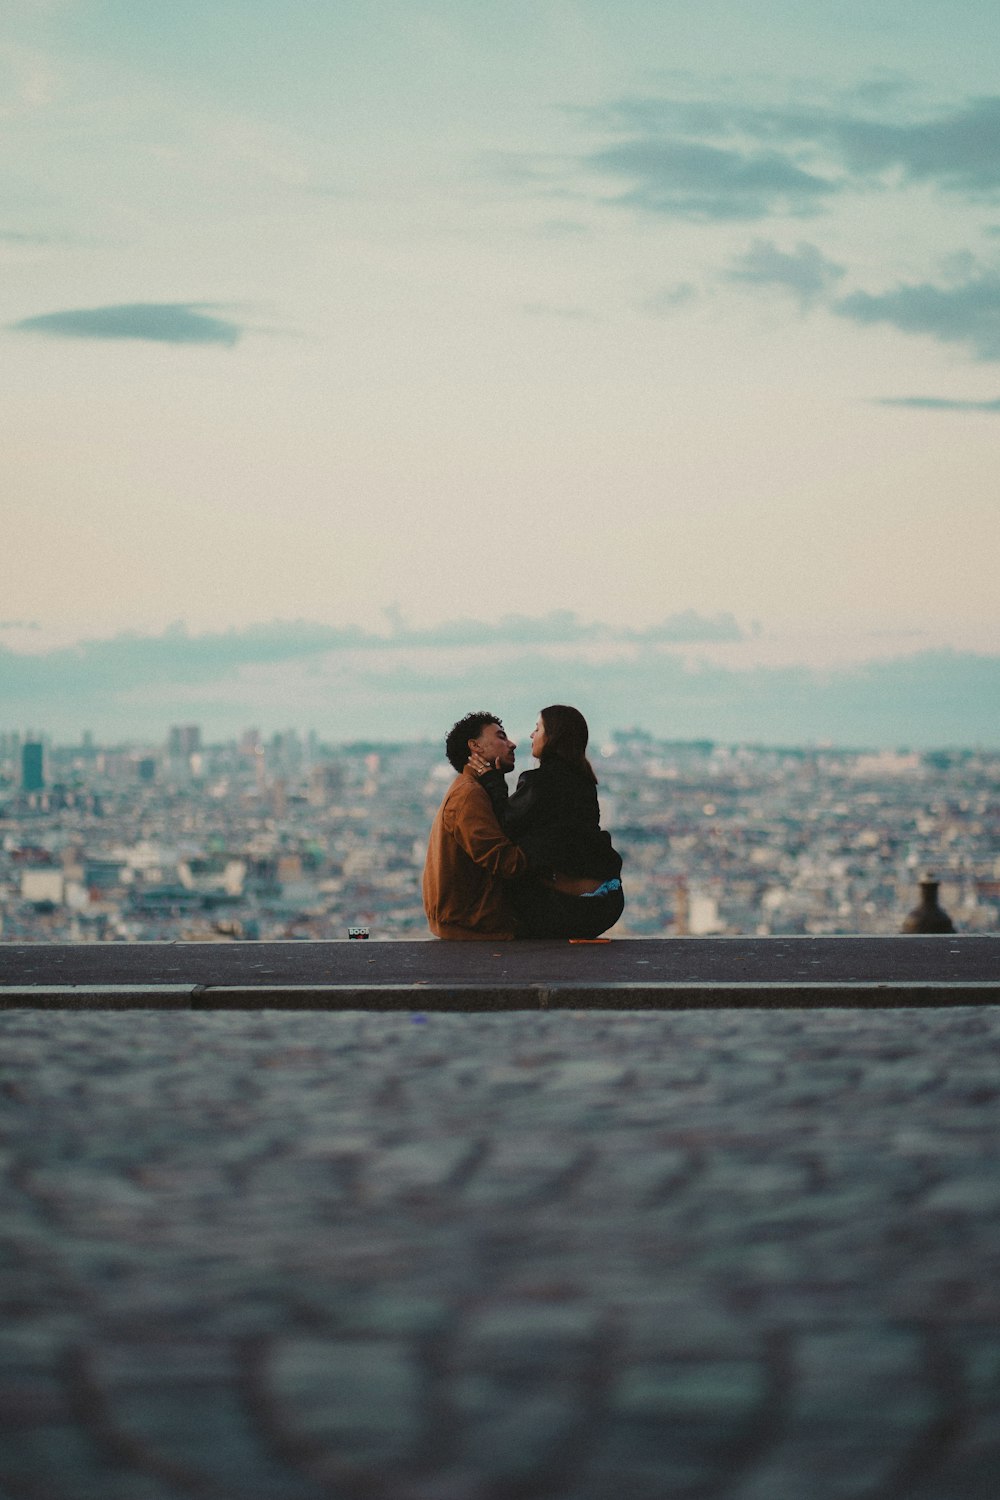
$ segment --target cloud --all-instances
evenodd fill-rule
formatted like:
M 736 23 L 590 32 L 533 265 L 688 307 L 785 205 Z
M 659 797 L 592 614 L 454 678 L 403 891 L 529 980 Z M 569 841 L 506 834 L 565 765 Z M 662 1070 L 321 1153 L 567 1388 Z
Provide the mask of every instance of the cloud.
M 660 215 L 706 220 L 754 220 L 777 214 L 817 214 L 846 189 L 863 192 L 923 183 L 976 199 L 1000 196 L 1000 95 L 975 98 L 930 115 L 915 118 L 901 81 L 885 80 L 856 90 L 849 105 L 809 104 L 798 106 L 732 103 L 727 97 L 693 99 L 666 95 L 624 97 L 575 113 L 590 127 L 622 137 L 617 142 L 583 156 L 578 163 L 587 174 L 622 179 L 629 185 L 613 202 Z
M 648 297 L 640 304 L 643 311 L 655 317 L 668 317 L 681 308 L 697 300 L 699 296 L 698 288 L 692 282 L 680 282 L 660 289 Z
M 39 232 L 11 230 L 0 230 L 0 244 L 31 246 L 38 246 L 69 243 L 69 236 L 60 236 Z
M 914 119 L 898 115 L 861 114 L 823 107 L 718 109 L 713 123 L 710 107 L 702 106 L 702 117 L 708 128 L 738 130 L 757 140 L 780 141 L 786 149 L 806 148 L 825 153 L 858 188 L 876 179 L 886 180 L 894 171 L 913 183 L 931 182 L 943 188 L 979 196 L 1000 190 L 1000 96 L 987 96 L 963 103 L 930 118 Z
M 388 650 L 480 646 L 485 640 L 500 646 L 543 646 L 616 642 L 629 644 L 737 641 L 743 636 L 731 613 L 705 617 L 693 611 L 681 612 L 642 630 L 624 630 L 599 622 L 583 622 L 573 611 L 554 611 L 543 617 L 508 615 L 497 621 L 458 618 L 427 629 L 410 629 L 396 608 L 387 612 L 391 633 L 379 634 L 353 626 L 339 628 L 307 621 L 276 621 L 223 632 L 190 635 L 181 622 L 156 635 L 126 633 L 42 652 L 20 653 L 0 646 L 0 698 L 8 699 L 29 693 L 72 694 L 83 685 L 89 691 L 120 693 L 158 685 L 202 683 L 237 673 L 246 668 L 307 661 L 330 653 L 376 653 Z
M 881 107 L 913 92 L 915 86 L 913 80 L 902 74 L 890 72 L 863 82 L 847 91 L 846 97 L 857 103 L 867 107 Z
M 582 164 L 594 175 L 623 178 L 631 185 L 612 201 L 653 214 L 698 220 L 753 220 L 779 213 L 800 215 L 815 213 L 837 189 L 837 183 L 801 169 L 789 156 L 772 150 L 749 151 L 675 139 L 649 136 L 629 140 L 588 155 Z
M 85 724 L 104 738 L 161 740 L 171 722 L 201 722 L 209 739 L 235 736 L 250 723 L 264 728 L 313 727 L 332 740 L 438 738 L 461 711 L 484 702 L 500 710 L 515 733 L 534 721 L 540 703 L 575 702 L 586 714 L 596 741 L 614 729 L 635 724 L 666 736 L 791 745 L 820 741 L 849 746 L 953 747 L 1000 744 L 995 704 L 1000 696 L 1000 656 L 929 650 L 859 667 L 820 672 L 797 666 L 743 669 L 692 663 L 686 654 L 663 650 L 650 641 L 609 661 L 584 649 L 554 656 L 515 639 L 475 636 L 462 651 L 404 652 L 382 637 L 377 650 L 308 651 L 300 660 L 289 654 L 297 633 L 316 642 L 327 627 L 285 626 L 283 643 L 273 626 L 188 641 L 200 642 L 206 658 L 194 676 L 191 661 L 179 676 L 166 648 L 158 663 L 146 650 L 150 638 L 90 644 L 88 651 L 21 657 L 17 683 L 11 679 L 11 653 L 0 652 L 0 676 L 8 722 L 32 722 L 45 732 L 75 741 Z M 154 668 L 145 680 L 139 671 L 144 657 Z M 275 655 L 260 655 L 269 642 Z
M 237 323 L 210 315 L 203 310 L 208 304 L 178 303 L 138 303 L 59 311 L 28 318 L 7 326 L 13 331 L 36 333 L 52 337 L 104 340 L 138 340 L 177 344 L 220 344 L 231 347 L 237 343 L 244 329 Z
M 741 638 L 732 615 L 675 614 L 644 630 L 625 631 L 560 610 L 539 618 L 516 615 L 497 621 L 455 620 L 429 630 L 410 630 L 395 610 L 388 635 L 303 621 L 273 622 L 239 630 L 191 636 L 180 624 L 156 636 L 124 635 L 45 652 L 17 652 L 0 647 L 0 691 L 9 723 L 34 723 L 46 732 L 74 739 L 85 724 L 107 738 L 160 740 L 171 722 L 203 721 L 209 738 L 234 735 L 251 723 L 272 729 L 294 724 L 342 741 L 370 737 L 436 737 L 469 705 L 492 703 L 514 727 L 533 722 L 540 703 L 576 702 L 588 716 L 594 736 L 637 723 L 657 734 L 777 744 L 826 740 L 843 745 L 951 746 L 1000 744 L 995 704 L 1000 694 L 1000 656 L 931 650 L 832 672 L 798 667 L 731 668 L 692 661 L 691 651 L 671 650 L 670 644 Z M 593 649 L 605 640 L 629 645 L 610 654 Z
M 743 669 L 691 663 L 690 653 L 664 649 L 664 644 L 741 638 L 732 615 L 676 614 L 645 630 L 625 631 L 560 610 L 539 618 L 511 614 L 499 623 L 456 619 L 429 630 L 410 630 L 398 611 L 389 611 L 389 635 L 299 621 L 273 622 L 239 630 L 192 636 L 179 624 L 157 636 L 125 635 L 35 654 L 0 648 L 0 690 L 9 722 L 31 722 L 56 735 L 77 737 L 82 725 L 128 740 L 161 738 L 170 722 L 204 721 L 209 737 L 236 734 L 250 723 L 276 729 L 294 723 L 340 740 L 374 737 L 435 737 L 470 703 L 497 704 L 512 726 L 533 722 L 540 703 L 574 701 L 587 713 L 595 736 L 637 722 L 654 733 L 776 744 L 828 740 L 835 744 L 952 746 L 1000 743 L 994 705 L 1000 692 L 1000 657 L 935 650 L 829 673 L 795 667 Z M 592 646 L 607 640 L 631 644 L 607 657 Z
M 678 612 L 644 629 L 624 629 L 601 622 L 585 622 L 572 610 L 555 610 L 542 617 L 510 614 L 491 624 L 473 619 L 453 620 L 429 629 L 410 630 L 395 609 L 388 612 L 393 625 L 392 645 L 439 646 L 466 645 L 488 638 L 504 644 L 551 645 L 609 643 L 664 643 L 731 642 L 743 639 L 743 633 L 733 615 L 729 611 L 705 617 L 692 610 Z M 367 644 L 386 645 L 385 637 L 367 636 Z
M 824 256 L 815 245 L 800 241 L 793 253 L 781 251 L 772 241 L 757 239 L 743 255 L 734 258 L 726 275 L 728 280 L 749 285 L 779 288 L 795 295 L 803 308 L 810 306 L 833 286 L 844 274 L 845 268 Z
M 1000 729 L 994 707 L 1000 689 L 1000 657 L 952 651 L 926 651 L 864 666 L 823 673 L 804 667 L 760 667 L 743 671 L 708 665 L 692 668 L 675 656 L 649 652 L 628 661 L 604 664 L 585 661 L 559 662 L 559 674 L 528 658 L 510 663 L 484 700 L 504 703 L 507 724 L 532 722 L 539 703 L 557 700 L 581 704 L 596 734 L 635 723 L 664 736 L 792 745 L 821 741 L 843 746 L 902 746 L 947 747 L 1000 745 Z M 439 703 L 439 720 L 447 724 L 446 705 L 458 700 L 478 701 L 475 690 L 483 687 L 481 670 L 456 675 Z
M 686 610 L 668 617 L 663 621 L 639 631 L 626 632 L 625 637 L 630 640 L 649 642 L 735 642 L 745 638 L 733 615 L 726 611 L 710 617 L 703 616 L 692 610 Z
M 839 150 L 847 167 L 858 175 L 883 174 L 895 168 L 912 182 L 933 182 L 944 188 L 974 195 L 993 194 L 1000 188 L 1000 96 L 989 96 L 972 101 L 934 119 L 901 123 L 847 117 L 816 121 L 814 138 L 828 142 Z
M 922 410 L 970 412 L 993 414 L 1000 414 L 1000 399 L 990 400 L 966 400 L 919 396 L 879 398 L 874 404 Z
M 887 324 L 907 333 L 929 336 L 942 342 L 964 344 L 970 347 L 978 359 L 988 361 L 1000 360 L 1000 273 L 984 272 L 957 285 L 943 286 L 930 283 L 900 284 L 881 295 L 857 292 L 833 304 L 835 312 L 862 325 Z
M 356 644 L 363 633 L 354 629 L 338 630 L 305 622 L 275 622 L 242 630 L 190 636 L 182 624 L 176 624 L 156 637 L 125 632 L 110 638 L 84 641 L 75 646 L 28 654 L 0 648 L 0 695 L 16 697 L 24 693 L 76 695 L 77 691 L 123 693 L 147 685 L 192 684 L 231 674 L 248 665 L 286 661 Z

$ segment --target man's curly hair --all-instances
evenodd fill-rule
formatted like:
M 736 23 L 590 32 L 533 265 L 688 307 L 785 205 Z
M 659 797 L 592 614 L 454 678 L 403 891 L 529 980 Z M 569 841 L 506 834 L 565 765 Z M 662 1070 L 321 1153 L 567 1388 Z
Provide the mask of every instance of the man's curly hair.
M 493 713 L 482 711 L 467 714 L 452 727 L 445 739 L 445 747 L 447 759 L 457 772 L 461 773 L 469 759 L 469 740 L 476 739 L 487 725 L 494 723 L 502 727 L 502 721 Z

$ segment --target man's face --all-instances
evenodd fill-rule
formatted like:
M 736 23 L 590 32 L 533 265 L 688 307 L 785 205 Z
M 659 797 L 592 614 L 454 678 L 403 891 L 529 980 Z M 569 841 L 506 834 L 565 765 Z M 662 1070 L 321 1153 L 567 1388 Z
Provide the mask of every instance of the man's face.
M 498 768 L 505 773 L 514 770 L 516 743 L 510 740 L 500 724 L 494 722 L 484 726 L 478 738 L 469 742 L 470 746 L 475 749 L 492 764 L 498 764 Z

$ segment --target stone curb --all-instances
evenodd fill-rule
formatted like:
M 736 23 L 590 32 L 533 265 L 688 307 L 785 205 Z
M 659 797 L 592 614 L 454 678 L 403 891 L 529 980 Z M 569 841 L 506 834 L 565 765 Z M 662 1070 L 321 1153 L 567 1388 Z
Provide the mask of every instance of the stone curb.
M 408 985 L 144 985 L 0 986 L 0 1010 L 18 1008 L 61 1010 L 113 1009 L 220 1010 L 426 1011 L 459 1012 L 554 1010 L 810 1009 L 815 1008 L 869 1009 L 1000 1005 L 1000 981 L 874 983 L 861 981 L 842 983 L 807 982 L 781 983 L 685 982 L 504 986 L 416 984 Z
M 74 985 L 0 986 L 0 1010 L 19 1008 L 74 1010 L 103 1009 L 123 1010 L 150 1009 L 191 1010 L 193 996 L 197 986 L 188 984 L 137 984 L 114 986 L 104 984 Z

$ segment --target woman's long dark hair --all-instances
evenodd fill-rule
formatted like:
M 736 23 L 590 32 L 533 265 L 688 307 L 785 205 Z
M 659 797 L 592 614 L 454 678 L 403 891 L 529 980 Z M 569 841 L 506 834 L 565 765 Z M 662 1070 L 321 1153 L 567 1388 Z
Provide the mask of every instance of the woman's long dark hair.
M 566 762 L 592 782 L 597 784 L 597 778 L 585 754 L 589 738 L 589 731 L 585 718 L 576 708 L 566 705 L 552 705 L 542 709 L 540 715 L 544 731 L 545 741 L 539 758 L 540 764 L 553 755 Z

